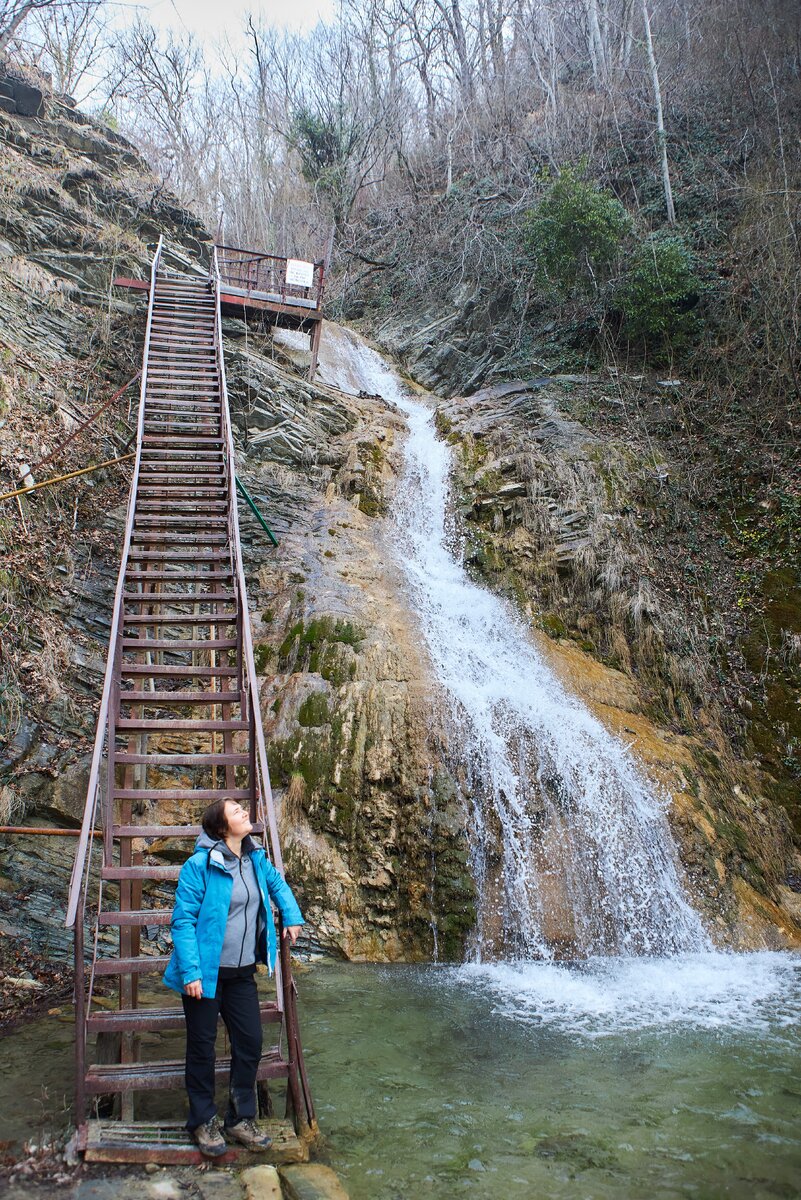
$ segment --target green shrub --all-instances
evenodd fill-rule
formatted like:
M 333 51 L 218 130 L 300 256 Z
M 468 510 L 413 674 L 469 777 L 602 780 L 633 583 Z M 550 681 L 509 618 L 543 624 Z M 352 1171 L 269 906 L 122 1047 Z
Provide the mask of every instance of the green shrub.
M 632 340 L 665 340 L 689 333 L 697 325 L 693 309 L 697 303 L 700 284 L 695 272 L 691 255 L 680 234 L 653 233 L 639 243 L 632 255 L 619 290 L 618 297 L 623 316 L 623 332 Z
M 565 167 L 536 207 L 527 214 L 525 236 L 526 248 L 533 261 L 535 282 L 565 298 L 576 290 L 592 291 L 606 278 L 619 258 L 624 240 L 632 228 L 631 220 L 622 204 L 611 194 L 582 179 L 577 169 Z

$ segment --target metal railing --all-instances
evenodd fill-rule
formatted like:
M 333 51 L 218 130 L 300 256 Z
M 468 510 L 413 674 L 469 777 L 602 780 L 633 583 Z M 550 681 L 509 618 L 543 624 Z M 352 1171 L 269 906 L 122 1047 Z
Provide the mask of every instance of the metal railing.
M 313 269 L 311 286 L 303 286 L 287 281 L 287 266 L 294 260 L 261 252 L 221 245 L 216 245 L 214 253 L 217 271 L 222 286 L 240 290 L 257 298 L 265 298 L 284 305 L 305 308 L 312 312 L 318 312 L 322 308 L 324 287 L 325 265 L 323 259 L 310 264 Z
M 74 930 L 75 991 L 76 1125 L 82 1125 L 86 1118 L 86 1065 L 87 1025 L 97 949 L 97 927 L 88 980 L 85 953 L 85 924 L 96 826 L 102 826 L 103 865 L 113 866 L 116 719 L 119 708 L 123 642 L 123 595 L 133 533 L 143 445 L 146 395 L 157 276 L 162 252 L 161 238 L 151 266 L 149 302 L 143 357 L 135 459 L 111 625 L 109 647 L 84 811 L 71 877 L 65 924 Z M 209 272 L 215 300 L 214 341 L 220 388 L 224 476 L 227 495 L 227 528 L 236 607 L 237 658 L 242 714 L 248 722 L 250 784 L 256 818 L 262 822 L 269 856 L 278 870 L 284 873 L 276 815 L 272 794 L 261 714 L 238 520 L 233 434 L 229 414 L 221 325 L 219 264 L 215 250 Z M 300 1129 L 316 1135 L 315 1112 L 307 1080 L 299 1032 L 289 944 L 279 924 L 279 957 L 276 969 L 277 1004 L 284 1017 L 288 1065 L 288 1101 Z M 102 785 L 104 754 L 107 762 L 105 790 Z
M 247 713 L 251 759 L 251 786 L 256 789 L 256 809 L 269 845 L 269 856 L 277 869 L 284 874 L 277 821 L 270 780 L 265 739 L 260 710 L 258 679 L 255 662 L 239 529 L 233 433 L 230 418 L 222 337 L 220 298 L 221 276 L 216 247 L 213 253 L 210 272 L 216 300 L 215 339 L 220 376 L 222 427 L 228 494 L 228 529 L 235 585 L 238 620 L 238 637 L 242 640 L 240 662 L 245 667 L 240 683 L 243 695 L 247 697 Z M 315 1112 L 306 1074 L 295 1001 L 296 990 L 291 971 L 290 949 L 279 921 L 278 932 L 279 957 L 276 966 L 276 988 L 279 1007 L 283 1012 L 287 1041 L 289 1067 L 288 1086 L 292 1105 L 297 1121 L 316 1133 Z
M 107 786 L 101 809 L 104 863 L 110 866 L 112 853 L 115 717 L 117 707 L 115 691 L 118 685 L 121 654 L 123 595 L 134 522 L 136 499 L 141 463 L 148 361 L 151 336 L 156 277 L 161 256 L 163 240 L 161 236 L 151 266 L 150 289 L 137 428 L 137 446 L 127 510 L 120 566 L 114 600 L 107 661 L 82 824 L 70 881 L 65 926 L 74 929 L 74 998 L 76 1025 L 75 1053 L 76 1067 L 76 1125 L 85 1118 L 86 1014 L 86 971 L 84 957 L 84 926 L 91 862 L 91 851 L 97 819 L 98 802 L 101 798 L 101 770 L 105 751 L 107 758 Z

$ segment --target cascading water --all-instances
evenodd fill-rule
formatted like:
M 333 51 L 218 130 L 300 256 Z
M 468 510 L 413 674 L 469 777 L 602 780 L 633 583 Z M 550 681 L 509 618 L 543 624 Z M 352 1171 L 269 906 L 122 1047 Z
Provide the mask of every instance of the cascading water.
M 462 568 L 448 502 L 449 448 L 435 433 L 432 411 L 410 395 L 380 357 L 363 344 L 345 339 L 337 347 L 337 375 L 396 404 L 408 420 L 404 470 L 394 510 L 400 559 L 449 712 L 452 738 L 467 776 L 466 792 L 472 807 L 473 858 L 479 894 L 478 956 L 512 955 L 521 958 L 584 957 L 598 954 L 657 955 L 706 950 L 710 944 L 699 918 L 686 897 L 662 798 L 639 772 L 627 750 L 563 686 L 537 652 L 524 625 L 502 600 L 473 583 Z

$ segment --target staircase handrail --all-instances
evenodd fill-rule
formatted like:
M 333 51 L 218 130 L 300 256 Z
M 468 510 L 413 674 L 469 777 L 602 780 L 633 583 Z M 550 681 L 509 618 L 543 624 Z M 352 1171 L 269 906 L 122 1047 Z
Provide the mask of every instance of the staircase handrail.
M 258 771 L 261 783 L 260 800 L 269 833 L 271 859 L 277 869 L 284 873 L 277 822 L 271 787 L 264 734 L 260 710 L 258 680 L 255 663 L 239 530 L 234 447 L 228 400 L 226 375 L 222 339 L 220 296 L 221 282 L 216 245 L 213 249 L 210 272 L 215 294 L 215 344 L 218 352 L 223 432 L 229 466 L 227 481 L 229 497 L 229 532 L 238 597 L 242 610 L 241 633 L 253 730 L 256 738 Z
M 270 857 L 277 870 L 284 874 L 277 822 L 270 780 L 255 663 L 239 530 L 233 434 L 231 426 L 222 338 L 220 294 L 221 281 L 216 246 L 213 250 L 210 266 L 210 278 L 215 294 L 215 342 L 220 374 L 222 429 L 228 461 L 227 484 L 229 496 L 229 542 L 232 554 L 237 594 L 237 605 L 241 614 L 240 627 L 247 676 L 248 710 L 251 738 L 255 735 L 257 753 L 255 763 L 261 783 L 259 798 L 260 814 L 269 833 Z M 278 960 L 276 964 L 276 985 L 278 1005 L 283 1012 L 286 1030 L 289 1067 L 288 1085 L 297 1120 L 315 1137 L 317 1132 L 316 1115 L 307 1077 L 295 1002 L 296 989 L 291 969 L 290 948 L 279 919 L 278 928 Z M 301 1102 L 305 1110 L 305 1120 L 301 1110 Z
M 119 637 L 122 615 L 122 596 L 132 534 L 137 489 L 141 462 L 148 360 L 153 313 L 156 275 L 162 252 L 163 234 L 159 240 L 151 265 L 150 290 L 137 427 L 137 444 L 126 517 L 124 538 L 114 602 L 104 683 L 98 715 L 92 760 L 80 836 L 71 875 L 65 924 L 67 928 L 74 928 L 84 890 L 83 880 L 85 864 L 95 818 L 103 753 L 106 740 L 110 699 L 119 653 Z M 107 806 L 113 806 L 113 797 L 107 796 Z M 109 746 L 107 751 L 111 754 L 113 747 Z

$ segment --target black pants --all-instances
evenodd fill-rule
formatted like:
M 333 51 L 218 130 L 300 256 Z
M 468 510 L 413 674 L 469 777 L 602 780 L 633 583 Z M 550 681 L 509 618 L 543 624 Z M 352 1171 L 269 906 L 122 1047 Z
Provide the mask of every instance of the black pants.
M 186 1128 L 191 1130 L 208 1121 L 216 1114 L 215 1093 L 215 1046 L 218 1016 L 222 1016 L 228 1032 L 231 1045 L 231 1066 L 227 1122 L 256 1116 L 256 1075 L 262 1049 L 262 1031 L 254 967 L 241 969 L 231 977 L 219 979 L 215 997 L 197 1000 L 182 994 L 187 1030 L 185 1080 L 190 1109 Z

